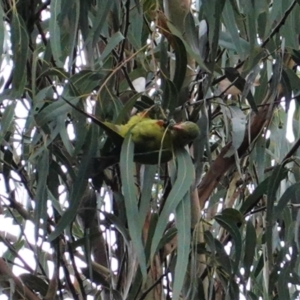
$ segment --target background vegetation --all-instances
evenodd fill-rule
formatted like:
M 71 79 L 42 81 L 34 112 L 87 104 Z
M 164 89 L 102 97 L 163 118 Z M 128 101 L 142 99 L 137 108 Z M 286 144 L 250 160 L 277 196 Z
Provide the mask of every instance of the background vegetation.
M 2 293 L 13 299 L 199 299 L 299 299 L 299 256 L 300 194 L 299 175 L 300 115 L 298 66 L 300 62 L 299 40 L 300 26 L 300 0 L 207 0 L 203 1 L 97 0 L 2 0 L 0 8 L 1 93 L 0 98 L 0 153 L 1 249 L 0 268 Z M 133 162 L 132 145 L 125 140 L 120 156 L 120 162 L 106 168 L 104 152 L 112 146 L 103 130 L 69 105 L 65 100 L 103 120 L 121 124 L 138 110 L 161 107 L 169 119 L 195 121 L 201 129 L 201 135 L 186 151 L 175 153 L 174 159 L 161 165 L 137 164 Z

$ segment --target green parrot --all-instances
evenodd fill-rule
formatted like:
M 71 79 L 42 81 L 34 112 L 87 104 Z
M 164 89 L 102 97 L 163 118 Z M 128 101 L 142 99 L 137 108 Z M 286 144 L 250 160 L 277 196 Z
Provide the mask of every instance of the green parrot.
M 174 147 L 184 147 L 195 139 L 199 133 L 199 128 L 195 123 L 187 121 L 167 126 L 167 121 L 148 118 L 144 112 L 143 112 L 131 117 L 127 123 L 123 125 L 117 125 L 107 122 L 102 122 L 109 128 L 124 138 L 130 130 L 132 140 L 135 145 L 135 149 L 137 153 L 141 153 L 154 151 L 158 151 L 161 149 L 172 151 Z
M 135 161 L 146 164 L 156 164 L 161 156 L 161 162 L 166 162 L 172 158 L 175 147 L 184 147 L 195 139 L 199 134 L 199 127 L 194 123 L 189 121 L 173 124 L 169 124 L 165 121 L 160 119 L 152 119 L 149 117 L 148 110 L 139 113 L 131 117 L 126 124 L 121 125 L 115 124 L 105 121 L 101 121 L 89 114 L 83 111 L 65 99 L 63 99 L 74 108 L 88 117 L 105 131 L 107 135 L 114 143 L 118 151 L 119 151 L 125 136 L 130 130 L 131 137 L 135 147 Z

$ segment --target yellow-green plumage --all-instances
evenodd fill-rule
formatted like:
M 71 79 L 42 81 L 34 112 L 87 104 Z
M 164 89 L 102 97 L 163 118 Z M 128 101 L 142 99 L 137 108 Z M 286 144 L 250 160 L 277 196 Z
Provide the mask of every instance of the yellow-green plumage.
M 183 122 L 168 126 L 166 126 L 166 122 L 162 120 L 151 119 L 148 115 L 149 110 L 139 113 L 136 115 L 131 117 L 127 123 L 123 125 L 118 125 L 108 122 L 99 120 L 93 116 L 80 109 L 76 106 L 66 99 L 64 99 L 67 103 L 75 109 L 91 119 L 96 124 L 103 129 L 115 145 L 116 149 L 120 149 L 125 136 L 130 129 L 132 136 L 132 140 L 135 145 L 135 160 L 144 163 L 158 163 L 158 157 L 164 156 L 163 162 L 171 159 L 174 148 L 183 147 L 194 140 L 199 134 L 199 128 L 194 122 Z M 150 161 L 148 156 L 152 153 L 154 154 Z
M 162 120 L 157 120 L 148 118 L 141 114 L 131 117 L 127 124 L 117 126 L 117 130 L 119 134 L 123 137 L 130 131 L 132 138 L 133 143 L 134 141 L 136 152 L 147 152 L 159 150 L 161 148 L 167 148 L 171 143 L 171 135 L 169 131 L 164 126 L 165 122 Z
M 154 151 L 165 150 L 173 151 L 174 147 L 183 147 L 193 141 L 199 135 L 199 127 L 194 123 L 189 121 L 175 124 L 174 125 L 166 126 L 165 121 L 161 120 L 151 119 L 141 113 L 130 118 L 130 120 L 125 125 L 118 125 L 107 122 L 102 122 L 105 130 L 109 137 L 115 142 L 119 143 L 119 139 L 123 139 L 130 130 L 135 146 L 135 153 L 146 153 Z
M 162 120 L 158 120 L 137 116 L 133 116 L 127 124 L 118 126 L 118 133 L 124 138 L 126 134 L 130 130 L 135 147 L 137 152 L 144 152 L 159 151 L 160 149 L 164 149 L 172 151 L 174 147 L 183 147 L 192 141 L 198 136 L 199 132 L 199 128 L 195 123 L 191 122 L 184 122 L 169 126 L 170 127 L 165 126 L 165 122 Z

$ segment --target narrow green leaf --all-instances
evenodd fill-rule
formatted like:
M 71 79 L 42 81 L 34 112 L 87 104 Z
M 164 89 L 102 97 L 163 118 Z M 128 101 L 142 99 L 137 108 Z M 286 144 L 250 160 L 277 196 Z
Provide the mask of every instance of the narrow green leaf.
M 48 195 L 50 202 L 51 200 L 52 205 L 58 213 L 60 215 L 64 214 L 63 213 L 63 211 L 62 210 L 59 202 L 54 196 L 51 192 L 52 191 L 48 190 Z
M 2 5 L 0 5 L 0 57 L 2 57 L 4 44 L 4 40 L 6 29 L 5 31 L 4 20 L 4 13 Z M 0 62 L 2 66 L 2 58 L 0 61 Z
M 53 57 L 57 66 L 63 68 L 64 64 L 62 60 L 61 36 L 61 28 L 59 22 L 59 16 L 61 12 L 61 8 L 62 0 L 52 0 L 50 6 L 50 12 L 51 18 L 49 19 L 49 23 L 50 41 L 52 52 Z
M 181 33 L 176 28 L 172 23 L 168 22 L 168 26 L 173 35 L 178 36 L 176 37 L 180 38 L 183 43 L 188 54 L 193 58 L 194 58 L 201 68 L 209 73 L 210 73 L 210 71 L 198 53 L 195 53 L 189 45 L 184 39 Z
M 69 96 L 78 97 L 84 97 L 88 95 L 99 86 L 102 79 L 104 79 L 106 74 L 103 72 L 99 72 L 88 70 L 81 70 L 81 71 L 75 74 L 69 79 L 69 83 L 65 86 L 64 93 L 65 94 L 69 93 L 71 95 Z
M 285 106 L 286 112 L 288 112 L 290 105 L 290 104 L 292 97 L 292 89 L 291 84 L 289 78 L 283 67 L 281 75 L 281 84 L 282 84 L 285 101 Z
M 184 23 L 185 30 L 184 35 L 185 40 L 187 41 L 193 51 L 199 55 L 203 59 L 204 59 L 203 54 L 203 47 L 207 46 L 205 42 L 202 44 L 200 43 L 206 40 L 207 40 L 207 32 L 204 31 L 203 35 L 199 37 L 199 31 L 195 23 L 194 15 L 190 12 L 188 12 L 185 18 Z M 198 26 L 200 26 L 199 23 Z
M 235 253 L 235 260 L 233 268 L 233 272 L 236 273 L 239 267 L 242 250 L 242 240 L 241 235 L 239 231 L 239 229 L 235 223 L 231 218 L 227 216 L 217 215 L 216 217 L 215 215 L 215 220 L 225 229 L 229 232 L 233 239 L 235 247 L 234 251 Z
M 141 229 L 142 229 L 149 209 L 152 198 L 153 186 L 154 181 L 157 170 L 157 165 L 144 165 L 143 180 L 141 196 L 140 205 L 139 209 Z
M 282 175 L 281 175 L 284 171 L 285 169 L 283 165 L 279 165 L 274 168 L 274 169 L 271 176 L 270 175 L 270 180 L 268 186 L 267 198 L 266 221 L 266 236 L 267 252 L 267 256 L 269 264 L 269 266 L 272 266 L 273 262 L 273 237 L 274 215 L 274 206 L 276 199 L 276 193 L 278 189 L 280 183 L 282 179 Z
M 91 126 L 88 134 L 86 140 L 86 145 L 80 166 L 78 172 L 77 176 L 74 182 L 70 196 L 69 203 L 69 207 L 62 216 L 60 220 L 56 226 L 54 231 L 50 234 L 48 240 L 50 242 L 57 238 L 65 229 L 69 225 L 70 225 L 76 216 L 79 207 L 83 196 L 86 190 L 88 181 L 87 182 L 88 177 L 89 165 L 91 157 L 94 157 L 97 149 L 97 137 L 98 131 L 96 126 Z
M 82 0 L 80 1 L 79 20 L 79 26 L 83 39 L 84 42 L 86 42 L 90 28 L 89 27 L 89 15 L 88 15 L 90 7 L 91 2 L 90 2 Z
M 240 39 L 238 29 L 235 21 L 235 17 L 232 5 L 230 1 L 226 1 L 223 12 L 223 18 L 225 25 L 229 32 L 231 36 L 233 43 L 235 46 L 240 59 L 243 60 L 245 57 L 245 52 L 243 48 L 240 43 Z
M 260 80 L 260 84 L 259 86 L 255 88 L 255 92 L 254 97 L 255 103 L 260 104 L 261 104 L 267 93 L 268 89 L 268 79 L 269 81 L 268 74 L 268 63 L 265 62 L 264 61 L 262 70 L 260 72 L 260 77 L 259 82 Z
M 41 295 L 46 295 L 49 288 L 49 285 L 40 277 L 34 274 L 33 274 L 24 273 L 19 275 L 20 280 L 22 280 L 22 283 L 28 287 L 30 289 L 35 291 Z
M 214 62 L 216 57 L 219 44 L 219 36 L 221 24 L 221 17 L 225 2 L 227 2 L 224 0 L 212 0 L 208 1 L 204 1 L 203 6 L 204 13 L 208 22 L 208 29 L 209 27 L 208 35 L 210 47 L 211 48 L 210 55 L 210 59 L 213 63 Z
M 295 220 L 294 235 L 294 239 L 298 249 L 300 249 L 300 210 L 296 211 L 298 212 L 295 212 L 293 217 Z M 298 205 L 300 204 L 299 201 L 300 200 L 299 197 L 295 197 L 293 204 L 297 204 Z M 297 195 L 299 195 L 300 193 L 300 189 L 298 189 L 298 191 Z
M 79 22 L 80 10 L 80 0 L 72 0 L 74 1 L 70 2 L 71 8 L 68 4 L 68 9 L 72 9 L 72 14 L 69 14 L 69 40 L 68 45 L 69 53 L 68 70 L 71 70 L 74 63 L 73 59 L 70 59 L 73 57 L 74 49 L 76 49 L 76 45 L 78 37 L 77 33 L 78 31 Z
M 177 205 L 175 216 L 177 231 L 177 256 L 175 270 L 175 277 L 174 281 L 172 295 L 173 293 L 173 300 L 179 299 L 181 291 L 183 285 L 187 270 L 189 259 L 190 248 L 191 238 L 191 212 L 190 193 L 188 192 L 184 197 L 182 201 Z
M 99 39 L 99 36 L 102 31 L 110 11 L 111 7 L 114 3 L 114 1 L 108 0 L 97 0 L 97 6 L 102 8 L 98 9 L 93 21 L 93 28 L 91 32 L 92 36 L 89 36 L 89 40 L 91 37 L 93 48 Z
M 13 13 L 12 21 L 11 26 L 11 37 L 13 57 L 13 76 L 12 81 L 13 97 L 20 97 L 24 92 L 24 88 L 26 84 L 27 72 L 27 65 L 26 67 L 29 45 L 29 41 L 25 23 L 19 14 Z
M 139 7 L 137 6 L 131 9 L 130 12 L 130 24 L 128 34 L 127 36 L 130 42 L 136 50 L 140 49 L 142 46 L 142 40 L 143 20 L 143 13 L 139 10 L 140 4 Z M 136 0 L 135 2 L 140 2 Z
M 294 202 L 293 200 L 297 197 L 300 186 L 300 183 L 296 183 L 291 186 L 287 188 L 279 200 L 276 206 L 274 206 L 274 219 L 277 219 L 283 211 L 284 209 L 290 201 L 293 202 Z
M 204 163 L 203 156 L 204 158 L 204 150 L 206 145 L 208 145 L 208 127 L 209 127 L 207 115 L 205 111 L 201 116 L 197 122 L 198 127 L 201 128 L 200 133 L 193 143 L 194 155 L 195 177 L 195 185 L 196 187 L 199 183 L 202 176 L 202 171 Z M 205 108 L 203 105 L 203 109 L 205 110 Z
M 122 220 L 113 214 L 104 212 L 102 212 L 105 217 L 105 219 L 115 226 L 118 231 L 122 236 L 124 239 L 125 243 L 129 246 L 130 238 L 127 228 L 126 229 L 125 224 L 123 224 Z
M 59 133 L 64 146 L 65 146 L 65 148 L 68 152 L 71 157 L 73 155 L 74 147 L 71 142 L 70 139 L 69 134 L 68 136 L 67 128 L 65 124 L 65 118 L 64 116 L 60 116 L 57 120 L 58 125 L 57 125 L 59 128 Z
M 15 101 L 11 103 L 12 104 L 6 106 L 1 118 L 0 133 L 0 146 L 2 142 L 2 141 L 7 133 L 7 132 L 12 131 L 11 127 L 13 123 L 14 119 L 15 109 L 17 102 Z
M 250 53 L 252 53 L 254 49 L 254 48 L 257 44 L 257 30 L 256 23 L 257 19 L 255 6 L 255 2 L 250 1 L 249 3 L 250 4 L 245 6 L 247 14 L 246 17 L 246 24 L 248 32 L 248 38 L 250 47 L 249 52 Z
M 229 300 L 240 300 L 240 293 L 239 286 L 236 281 L 236 279 L 232 278 L 229 281 L 229 292 L 226 298 L 224 299 Z
M 75 181 L 76 175 L 74 168 L 74 162 L 67 153 L 60 151 L 62 150 L 58 147 L 54 147 L 52 153 L 55 157 L 55 161 L 52 160 L 51 167 L 56 168 L 56 173 L 60 174 L 61 178 L 67 186 L 69 185 L 68 180 L 72 179 L 72 182 Z M 67 179 L 66 175 L 62 175 L 65 174 L 61 168 L 61 164 L 62 165 L 67 169 L 68 178 L 69 177 L 71 178 Z
M 187 66 L 187 55 L 186 50 L 184 44 L 180 38 L 176 36 L 174 36 L 174 42 L 175 62 L 175 71 L 173 81 L 175 87 L 179 92 L 183 84 L 185 78 Z M 174 101 L 175 103 L 175 98 Z
M 222 216 L 229 219 L 233 222 L 240 225 L 241 224 L 244 222 L 244 218 L 242 214 L 237 210 L 233 208 L 225 208 L 222 212 Z
M 165 245 L 171 242 L 177 234 L 177 228 L 174 227 L 167 230 L 162 238 L 159 243 L 158 248 L 158 249 L 162 249 Z M 155 228 L 153 226 L 152 229 L 152 236 L 153 236 Z M 157 225 L 157 220 L 154 220 L 156 223 Z
M 128 119 L 128 117 L 130 114 L 137 101 L 142 95 L 142 93 L 136 93 L 127 101 L 122 109 L 119 114 L 117 118 L 115 123 L 117 124 L 121 124 L 125 122 L 123 121 L 126 120 L 126 116 Z
M 222 274 L 225 271 L 227 274 L 227 276 L 230 276 L 232 272 L 232 265 L 231 260 L 224 247 L 220 241 L 216 239 L 214 239 L 216 254 L 216 259 L 219 265 L 222 269 L 221 270 Z
M 265 156 L 266 144 L 266 140 L 263 136 L 259 136 L 256 141 L 256 143 L 253 151 L 251 157 L 253 159 L 253 163 L 255 164 L 257 176 L 258 178 L 258 182 L 263 182 L 261 181 L 265 179 L 264 165 L 265 167 Z
M 142 95 L 141 98 L 141 100 L 136 102 L 134 106 L 136 108 L 140 111 L 142 111 L 148 109 L 154 105 L 155 104 L 152 98 L 149 97 L 145 95 Z
M 120 158 L 120 167 L 122 184 L 127 218 L 129 231 L 133 246 L 136 252 L 140 266 L 141 272 L 144 279 L 146 279 L 147 274 L 146 265 L 144 246 L 143 245 L 141 231 L 141 225 L 139 216 L 137 196 L 136 196 L 134 179 L 133 174 L 134 169 L 135 165 L 133 161 L 134 153 L 134 145 L 131 140 L 131 136 L 130 131 L 125 137 L 124 141 L 122 145 L 121 153 Z
M 292 90 L 295 91 L 299 91 L 300 89 L 300 79 L 297 74 L 297 73 L 292 70 L 289 68 L 284 67 L 283 71 L 285 72 L 288 78 L 288 80 L 290 84 Z
M 287 300 L 291 299 L 290 297 L 290 293 L 288 285 L 289 281 L 289 275 L 291 270 L 289 263 L 285 263 L 284 267 L 280 270 L 280 273 L 278 279 L 278 300 Z
M 70 107 L 62 98 L 51 103 L 42 110 L 38 112 L 35 116 L 36 123 L 40 126 L 42 126 L 54 120 L 59 116 L 65 115 L 70 111 Z M 74 99 L 77 100 L 79 99 Z
M 148 262 L 150 257 L 151 245 L 153 236 L 156 226 L 158 219 L 158 215 L 157 213 L 153 213 L 151 214 L 150 223 L 148 229 L 148 234 L 146 243 L 145 247 L 146 261 Z M 162 240 L 160 241 L 163 243 L 162 246 L 166 244 L 166 241 L 168 242 L 170 240 L 177 234 L 177 231 L 175 227 L 174 227 L 167 231 L 167 232 L 164 237 L 167 239 L 162 242 Z
M 194 178 L 194 168 L 190 157 L 188 153 L 183 149 L 176 149 L 175 154 L 176 159 L 177 163 L 177 177 L 173 186 L 167 198 L 164 206 L 159 217 L 156 228 L 153 238 L 151 248 L 151 259 L 153 258 L 157 250 L 160 239 L 162 238 L 171 213 L 173 213 L 178 205 L 183 199 L 185 195 L 190 188 L 193 182 Z
M 236 46 L 232 40 L 232 39 L 231 35 L 227 32 L 222 32 L 224 31 L 220 32 L 219 42 L 219 46 L 223 47 L 229 50 L 237 51 Z M 245 40 L 241 38 L 240 38 L 239 42 L 245 53 L 248 53 L 249 49 L 249 43 Z
M 244 276 L 245 280 L 249 279 L 250 272 L 253 262 L 255 253 L 255 249 L 257 244 L 256 237 L 256 232 L 251 220 L 250 219 L 247 223 L 246 229 L 245 244 L 244 256 L 243 263 L 245 273 Z
M 45 221 L 47 213 L 47 204 L 48 196 L 47 181 L 49 170 L 49 152 L 47 148 L 44 148 L 41 157 L 38 159 L 36 167 L 37 169 L 37 174 L 38 178 L 37 185 L 36 197 L 35 201 L 36 205 L 34 218 L 35 222 L 35 240 L 37 241 L 39 236 L 39 232 L 41 221 L 40 223 L 41 220 Z M 46 226 L 46 222 L 43 222 L 44 227 Z
M 213 256 L 215 255 L 216 249 L 215 240 L 212 234 L 209 230 L 206 230 L 204 233 L 205 242 L 207 243 L 210 249 L 212 258 L 214 258 Z
M 250 195 L 249 196 L 242 205 L 240 209 L 240 211 L 242 214 L 246 214 L 248 212 L 257 204 L 261 197 L 265 194 L 267 194 L 269 183 L 271 179 L 271 176 L 270 176 L 267 178 L 257 186 L 253 193 Z M 284 169 L 282 169 L 280 173 L 280 177 L 277 179 L 280 180 L 280 181 L 286 177 L 287 171 Z
M 100 58 L 102 62 L 104 61 L 109 54 L 111 54 L 112 50 L 124 39 L 124 36 L 119 32 L 117 32 L 111 36 L 103 52 L 102 53 Z
M 86 116 L 74 109 L 72 109 L 72 123 L 74 131 L 74 134 L 76 138 L 76 143 L 75 143 L 73 155 L 75 156 L 79 154 L 85 142 L 86 136 L 88 132 L 88 128 L 87 124 L 88 124 Z M 84 107 L 84 103 L 80 101 L 77 105 L 81 108 L 83 109 Z
M 167 110 L 170 112 L 170 116 L 173 116 L 174 111 L 177 106 L 178 100 L 178 92 L 177 88 L 174 84 L 174 83 L 167 79 L 165 79 L 165 85 L 163 97 L 162 106 L 165 109 L 163 110 Z

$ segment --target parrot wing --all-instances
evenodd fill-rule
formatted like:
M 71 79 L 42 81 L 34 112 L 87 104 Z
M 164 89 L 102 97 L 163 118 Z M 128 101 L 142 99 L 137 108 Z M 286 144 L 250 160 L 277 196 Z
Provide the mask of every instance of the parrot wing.
M 99 120 L 95 117 L 79 108 L 66 99 L 63 98 L 70 106 L 92 120 L 92 122 L 96 124 L 105 131 L 107 135 L 113 142 L 116 146 L 118 154 L 119 152 L 125 136 L 130 129 L 132 136 L 132 140 L 135 145 L 135 150 L 134 161 L 145 164 L 157 164 L 160 158 L 160 162 L 166 162 L 173 158 L 173 147 L 183 147 L 193 141 L 199 134 L 199 127 L 194 122 L 184 122 L 176 124 L 166 128 L 165 121 L 149 118 L 147 112 L 141 112 L 131 117 L 127 123 L 123 125 L 118 125 L 108 122 Z
M 132 116 L 126 124 L 122 125 L 118 125 L 108 122 L 99 120 L 95 117 L 79 108 L 69 101 L 63 97 L 63 100 L 69 104 L 73 108 L 82 114 L 91 119 L 93 123 L 94 123 L 104 130 L 107 135 L 113 142 L 117 148 L 121 148 L 124 138 L 128 131 L 131 130 L 133 136 L 132 139 L 137 149 L 137 152 L 150 152 L 153 150 L 160 150 L 160 145 L 161 137 L 164 131 L 164 121 L 160 120 L 150 119 L 148 116 L 148 110 L 141 112 L 136 115 Z M 150 143 L 150 148 L 146 145 Z

